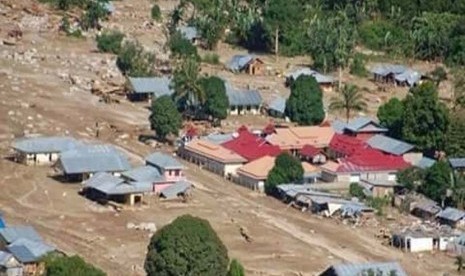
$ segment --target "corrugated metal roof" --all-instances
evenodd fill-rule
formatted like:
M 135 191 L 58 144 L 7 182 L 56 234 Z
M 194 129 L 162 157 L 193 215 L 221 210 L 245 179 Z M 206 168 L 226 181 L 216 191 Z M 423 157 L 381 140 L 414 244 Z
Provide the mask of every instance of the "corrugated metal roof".
M 118 172 L 130 169 L 130 165 L 126 157 L 112 146 L 108 145 L 89 145 L 83 146 L 62 153 L 59 159 L 59 163 L 65 174 L 93 173 L 94 172 Z
M 192 26 L 181 26 L 176 29 L 181 33 L 181 34 L 184 38 L 192 41 L 193 39 L 200 38 L 200 35 L 196 27 Z
M 70 137 L 61 137 L 58 136 L 54 137 L 38 137 L 24 138 L 18 139 L 14 141 L 12 147 L 18 151 L 29 153 L 59 153 L 77 147 L 78 143 L 74 138 Z
M 4 240 L 9 244 L 19 239 L 23 238 L 36 241 L 41 241 L 42 239 L 35 229 L 33 227 L 29 226 L 11 226 L 13 227 L 8 227 L 0 229 L 0 236 Z
M 448 207 L 436 215 L 438 216 L 436 217 L 440 218 L 455 222 L 460 220 L 464 218 L 465 216 L 465 212 L 461 210 L 459 210 L 455 208 Z
M 106 172 L 98 172 L 86 181 L 85 181 L 84 185 L 85 187 L 94 188 L 107 184 L 117 185 L 124 182 L 124 179 L 118 177 Z
M 456 169 L 459 168 L 465 168 L 465 158 L 449 158 L 449 162 L 452 168 Z
M 371 73 L 382 76 L 386 76 L 390 74 L 400 74 L 404 73 L 407 69 L 408 68 L 402 65 L 392 64 L 376 64 L 370 71 Z
M 128 77 L 129 81 L 134 93 L 148 93 L 153 94 L 157 98 L 166 95 L 171 95 L 175 92 L 170 88 L 171 79 L 167 77 L 163 76 L 164 77 L 146 77 L 136 78 Z
M 122 176 L 133 181 L 142 182 L 162 182 L 166 179 L 161 175 L 160 171 L 156 168 L 152 166 L 141 166 L 122 173 Z
M 334 274 L 340 276 L 354 276 L 365 275 L 362 273 L 366 273 L 371 269 L 375 274 L 379 271 L 384 275 L 390 275 L 391 271 L 395 271 L 397 276 L 407 276 L 407 274 L 400 265 L 399 263 L 395 262 L 375 262 L 371 263 L 347 264 L 338 264 L 334 265 L 329 269 L 333 270 Z
M 286 99 L 282 97 L 279 96 L 269 103 L 268 108 L 270 110 L 284 114 L 285 112 L 286 103 Z
M 414 148 L 414 146 L 410 144 L 390 137 L 378 134 L 374 136 L 367 140 L 367 143 L 373 148 L 378 149 L 384 152 L 396 155 L 402 155 L 408 152 Z
M 48 253 L 49 253 L 55 250 L 53 247 L 41 241 L 35 241 L 27 239 L 19 239 L 8 246 L 8 250 L 12 253 L 15 258 L 22 263 L 29 263 L 37 261 Z
M 428 168 L 432 166 L 436 163 L 436 160 L 426 157 L 422 157 L 415 165 L 416 167 L 424 169 Z
M 331 124 L 331 126 L 334 130 L 336 133 L 341 134 L 345 131 L 344 130 L 347 126 L 348 125 L 344 122 L 339 120 L 334 120 Z
M 238 90 L 233 88 L 230 84 L 226 83 L 225 82 L 226 89 L 226 93 L 228 97 L 230 106 L 260 106 L 262 103 L 262 98 L 260 94 L 257 90 Z
M 13 258 L 13 255 L 9 253 L 4 251 L 0 251 L 0 267 L 6 267 L 8 264 L 11 258 Z
M 387 131 L 387 129 L 382 127 L 376 122 L 372 119 L 367 117 L 358 117 L 349 121 L 349 122 L 345 128 L 351 131 L 356 132 L 358 131 L 369 124 L 373 124 L 375 126 L 374 131 L 385 132 Z
M 333 83 L 335 79 L 331 76 L 321 74 L 309 68 L 301 68 L 286 74 L 286 77 L 295 80 L 300 76 L 303 75 L 309 76 L 313 76 L 317 82 L 318 83 L 320 84 L 325 83 Z
M 121 195 L 135 193 L 140 193 L 151 192 L 153 189 L 153 182 L 126 182 L 120 178 L 112 178 L 104 173 L 100 173 L 101 174 L 97 175 L 90 179 L 89 179 L 91 183 L 89 185 L 89 181 L 87 181 L 85 187 L 94 189 L 108 195 Z
M 395 80 L 401 82 L 405 82 L 411 87 L 412 87 L 417 84 L 421 80 L 422 76 L 422 73 L 419 72 L 411 69 L 407 69 L 402 73 L 398 74 L 395 76 Z
M 218 144 L 216 145 L 222 144 L 226 142 L 234 139 L 233 134 L 234 133 L 228 133 L 222 134 L 224 133 L 213 133 L 206 136 L 201 137 L 202 140 L 206 140 L 214 144 Z
M 351 203 L 347 203 L 341 206 L 340 210 L 343 217 L 351 217 L 356 216 L 364 212 L 372 212 L 375 210 L 372 208 L 368 207 L 364 204 L 359 202 L 349 202 Z
M 157 167 L 165 170 L 170 169 L 183 169 L 183 165 L 177 160 L 171 156 L 159 152 L 155 152 L 146 157 L 146 161 L 147 165 L 153 165 Z
M 242 70 L 248 63 L 254 59 L 255 58 L 251 55 L 234 55 L 228 63 L 227 66 L 228 69 L 235 72 Z
M 184 181 L 179 181 L 165 188 L 160 192 L 160 196 L 165 198 L 168 199 L 173 199 L 177 198 L 180 194 L 184 193 L 189 189 L 190 189 L 192 185 L 188 182 Z

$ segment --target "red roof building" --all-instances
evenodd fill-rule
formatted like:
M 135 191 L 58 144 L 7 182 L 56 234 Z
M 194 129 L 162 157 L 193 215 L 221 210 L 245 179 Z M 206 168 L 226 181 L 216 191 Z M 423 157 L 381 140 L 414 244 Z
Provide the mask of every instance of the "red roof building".
M 329 145 L 329 150 L 330 154 L 333 158 L 337 158 L 350 156 L 358 152 L 365 150 L 369 146 L 365 142 L 354 137 L 342 134 L 336 134 L 332 138 Z
M 302 157 L 311 158 L 312 158 L 321 153 L 321 149 L 315 147 L 311 145 L 306 145 L 300 150 L 300 154 Z
M 411 164 L 405 161 L 402 156 L 397 156 L 385 154 L 378 150 L 372 149 L 371 148 L 362 150 L 346 158 L 341 160 L 340 165 L 337 170 L 337 172 L 357 172 L 380 171 L 395 171 L 405 169 L 411 166 Z
M 243 125 L 238 131 L 238 135 L 233 139 L 220 145 L 240 155 L 245 158 L 249 162 L 260 158 L 264 156 L 276 156 L 281 153 L 281 149 L 277 146 L 270 145 L 266 140 L 253 134 Z

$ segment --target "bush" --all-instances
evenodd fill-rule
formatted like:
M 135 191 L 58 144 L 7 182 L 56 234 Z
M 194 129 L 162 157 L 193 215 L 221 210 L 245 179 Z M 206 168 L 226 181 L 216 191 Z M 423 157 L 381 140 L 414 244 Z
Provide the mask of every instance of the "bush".
M 161 11 L 160 7 L 156 4 L 155 3 L 152 7 L 151 12 L 151 18 L 154 20 L 159 21 L 161 18 Z
M 301 183 L 303 179 L 304 170 L 300 161 L 296 158 L 288 153 L 282 153 L 276 158 L 274 166 L 268 174 L 265 185 L 265 192 L 269 195 L 274 194 L 276 190 L 276 186 L 281 184 L 296 183 Z
M 214 53 L 206 53 L 202 58 L 202 60 L 203 62 L 215 65 L 218 65 L 220 63 L 218 54 Z
M 184 58 L 194 56 L 197 61 L 199 59 L 197 51 L 197 49 L 188 39 L 184 38 L 180 32 L 176 31 L 176 32 L 172 33 L 169 39 L 168 43 L 169 49 L 170 47 L 171 55 L 175 58 Z
M 367 75 L 367 71 L 365 67 L 365 63 L 364 56 L 360 54 L 356 53 L 354 57 L 352 62 L 350 66 L 350 74 L 355 75 L 361 77 L 366 77 Z
M 241 264 L 240 262 L 235 259 L 233 259 L 230 265 L 230 267 L 227 276 L 243 276 L 245 275 L 244 268 Z
M 124 39 L 124 34 L 118 31 L 108 31 L 96 37 L 97 45 L 98 48 L 101 52 L 117 54 L 120 52 L 123 39 Z
M 105 276 L 106 274 L 101 270 L 87 263 L 81 258 L 78 256 L 64 257 L 51 254 L 45 258 L 45 267 L 47 276 L 84 276 L 82 275 L 91 276 Z
M 370 197 L 368 198 L 367 199 L 367 205 L 372 208 L 376 210 L 376 214 L 380 216 L 384 215 L 384 207 L 388 206 L 390 201 L 390 198 L 386 197 L 382 198 L 378 197 Z
M 358 183 L 354 182 L 355 183 L 351 183 L 349 189 L 349 193 L 352 197 L 356 197 L 360 199 L 366 198 L 365 197 L 365 195 L 363 191 L 364 189 Z
M 118 57 L 116 62 L 118 67 L 124 75 L 132 77 L 148 77 L 153 76 L 153 64 L 155 61 L 155 56 L 151 53 L 145 52 L 141 44 L 137 42 L 125 42 L 119 52 Z
M 151 113 L 149 120 L 152 129 L 155 130 L 157 137 L 161 140 L 165 140 L 168 135 L 178 135 L 178 132 L 182 125 L 182 118 L 177 109 L 173 101 L 170 96 L 167 95 L 159 97 L 152 102 Z
M 403 28 L 396 26 L 391 22 L 386 21 L 382 20 L 376 21 L 366 21 L 359 27 L 358 31 L 361 42 L 367 47 L 373 50 L 385 50 L 389 51 L 394 50 L 408 40 L 407 32 Z

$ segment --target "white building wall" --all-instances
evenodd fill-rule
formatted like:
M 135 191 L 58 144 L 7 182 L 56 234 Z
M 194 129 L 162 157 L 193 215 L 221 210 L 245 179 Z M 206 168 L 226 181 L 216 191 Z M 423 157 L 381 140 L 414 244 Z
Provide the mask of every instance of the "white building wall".
M 453 237 L 440 237 L 439 240 L 439 248 L 437 248 L 441 251 L 446 251 L 449 243 L 453 243 L 455 238 Z
M 414 252 L 431 251 L 433 250 L 433 238 L 429 237 L 418 238 L 408 237 L 407 240 L 410 240 L 410 252 Z
M 264 180 L 262 180 L 256 179 L 240 173 L 238 173 L 238 184 L 242 185 L 253 190 L 257 190 L 261 192 L 264 192 Z
M 185 149 L 181 149 L 179 156 L 185 159 L 198 165 L 202 168 L 204 168 L 212 172 L 220 175 L 224 177 L 229 175 L 235 176 L 237 169 L 244 165 L 241 163 L 225 164 L 198 154 Z
M 244 165 L 241 163 L 236 163 L 234 164 L 224 164 L 224 176 L 233 175 L 231 176 L 236 176 L 237 174 L 237 170 Z

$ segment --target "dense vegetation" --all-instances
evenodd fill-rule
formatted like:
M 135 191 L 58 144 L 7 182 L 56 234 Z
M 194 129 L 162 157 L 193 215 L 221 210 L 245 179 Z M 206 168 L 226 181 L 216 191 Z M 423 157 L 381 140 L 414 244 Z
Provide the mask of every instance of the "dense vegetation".
M 155 130 L 157 136 L 160 140 L 164 140 L 169 135 L 178 135 L 178 132 L 182 125 L 182 118 L 175 105 L 172 99 L 168 96 L 162 96 L 152 102 L 151 113 L 149 118 L 151 129 Z
M 299 183 L 303 180 L 303 176 L 304 172 L 301 162 L 296 158 L 288 153 L 284 152 L 277 157 L 273 169 L 269 173 L 265 185 L 265 191 L 267 194 L 271 194 L 275 193 L 275 189 L 277 185 L 283 184 L 294 183 Z
M 87 263 L 81 258 L 78 256 L 73 256 L 69 257 L 63 256 L 56 256 L 52 254 L 45 258 L 45 267 L 47 276 L 105 276 L 106 274 L 101 270 Z
M 96 37 L 97 45 L 98 49 L 102 52 L 108 53 L 119 54 L 120 50 L 121 50 L 122 42 L 124 38 L 124 34 L 118 31 L 114 30 L 112 31 L 106 31 Z

